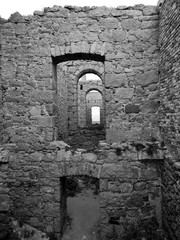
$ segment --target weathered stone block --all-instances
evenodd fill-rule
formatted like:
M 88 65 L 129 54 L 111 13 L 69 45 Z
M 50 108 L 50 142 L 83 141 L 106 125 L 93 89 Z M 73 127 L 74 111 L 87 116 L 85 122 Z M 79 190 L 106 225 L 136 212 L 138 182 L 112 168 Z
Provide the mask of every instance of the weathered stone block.
M 95 163 L 97 160 L 97 155 L 93 153 L 84 153 L 83 152 L 82 157 L 85 162 Z
M 104 164 L 102 168 L 101 177 L 104 178 L 115 178 L 120 179 L 118 178 L 125 179 L 134 179 L 139 177 L 139 169 L 134 167 L 130 168 L 128 165 L 124 166 L 122 162 L 121 162 L 117 164 Z
M 9 19 L 11 22 L 16 23 L 20 23 L 25 22 L 24 17 L 18 12 L 16 12 L 12 14 L 11 15 Z
M 115 42 L 122 42 L 126 40 L 127 40 L 127 36 L 126 31 L 116 30 L 115 29 L 112 33 L 112 38 L 114 41 Z
M 125 131 L 122 129 L 116 130 L 118 129 L 107 129 L 106 132 L 106 141 L 109 143 L 120 142 L 120 143 L 124 141 L 125 141 L 126 137 L 125 139 Z
M 124 30 L 134 30 L 138 29 L 140 24 L 138 20 L 132 19 L 125 19 L 127 20 L 123 20 L 121 23 Z
M 146 187 L 146 183 L 144 182 L 138 182 L 134 184 L 134 190 L 137 191 L 143 191 Z
M 39 106 L 34 106 L 30 109 L 29 113 L 30 111 L 31 116 L 40 116 L 41 114 L 41 107 Z
M 129 104 L 125 106 L 125 112 L 128 113 L 139 113 L 140 111 L 140 109 L 138 105 L 130 104 Z
M 129 207 L 142 207 L 144 205 L 144 201 L 141 195 L 132 195 L 129 200 L 128 200 L 126 204 L 128 208 Z
M 154 70 L 148 71 L 137 75 L 135 81 L 137 82 L 135 83 L 143 87 L 149 86 L 149 85 L 157 83 L 159 79 L 158 80 L 158 76 L 157 71 Z
M 143 15 L 147 16 L 152 15 L 156 15 L 158 12 L 158 7 L 154 6 L 146 6 L 143 10 Z
M 104 42 L 110 42 L 111 40 L 111 34 L 109 32 L 105 31 L 103 32 L 99 35 L 99 39 Z
M 34 90 L 32 93 L 32 100 L 35 101 L 36 101 L 40 103 L 52 103 L 53 101 L 53 96 L 54 98 L 53 91 L 49 90 Z
M 113 60 L 124 59 L 126 56 L 126 54 L 122 52 L 118 52 L 117 54 L 106 54 L 106 59 L 109 60 Z M 118 64 L 117 68 L 119 66 Z
M 137 17 L 142 15 L 142 12 L 138 10 L 126 10 L 126 8 L 123 12 L 123 15 L 127 15 L 129 17 Z
M 104 6 L 103 7 L 99 7 L 94 9 L 89 12 L 89 17 L 94 18 L 102 17 L 106 17 L 110 15 L 111 9 L 108 8 Z
M 44 15 L 44 11 L 40 11 L 36 10 L 32 13 L 35 15 L 42 16 Z
M 131 193 L 133 189 L 133 185 L 130 183 L 121 183 L 118 181 L 110 182 L 112 181 L 108 182 L 108 190 L 109 190 L 113 192 L 126 193 Z
M 141 108 L 141 112 L 144 113 L 156 113 L 158 109 L 160 106 L 160 102 L 156 100 L 148 100 L 150 101 L 145 101 Z
M 150 168 L 146 169 L 143 173 L 142 171 L 142 179 L 149 179 L 147 180 L 157 179 L 158 175 L 157 174 L 157 170 L 154 168 Z
M 38 125 L 44 127 L 53 127 L 54 125 L 54 117 L 46 116 L 40 116 L 42 117 L 37 117 Z
M 100 21 L 100 25 L 101 23 L 103 27 L 104 26 L 107 30 L 107 28 L 112 29 L 117 29 L 118 27 L 118 20 L 115 18 L 107 17 L 109 18 L 102 18 Z
M 120 100 L 121 99 L 131 99 L 132 98 L 134 93 L 134 89 L 132 88 L 117 88 L 115 92 L 115 96 Z
M 123 87 L 127 85 L 127 79 L 126 74 L 106 74 L 105 77 L 105 86 L 108 87 Z
M 146 29 L 151 28 L 155 28 L 156 29 L 159 23 L 159 21 L 143 21 L 141 24 L 141 28 L 144 29 L 145 28 Z
M 27 28 L 25 24 L 23 23 L 19 23 L 15 25 L 15 30 L 16 34 L 21 35 L 25 35 L 27 32 Z

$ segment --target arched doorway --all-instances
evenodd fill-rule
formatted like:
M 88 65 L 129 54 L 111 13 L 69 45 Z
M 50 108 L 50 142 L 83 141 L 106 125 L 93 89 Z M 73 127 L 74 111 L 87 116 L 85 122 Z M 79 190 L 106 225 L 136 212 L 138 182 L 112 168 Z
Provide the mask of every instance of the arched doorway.
M 66 194 L 67 198 L 66 205 L 67 209 L 66 214 L 66 219 L 64 223 L 65 224 L 64 231 L 62 235 L 62 240 L 87 239 L 100 239 L 100 220 L 99 222 L 100 214 L 99 191 L 99 179 L 83 175 L 81 176 L 70 176 L 66 177 Z
M 92 73 L 86 73 L 79 78 L 78 85 L 78 124 L 80 128 L 85 127 L 91 123 L 91 107 L 96 105 L 99 106 L 100 104 L 101 109 L 104 109 L 103 92 L 103 86 L 101 78 L 96 74 Z
M 103 101 L 102 94 L 99 90 L 95 89 L 94 90 L 90 90 L 86 95 L 86 125 L 89 126 L 96 124 L 103 125 L 104 121 L 104 106 Z
M 77 109 L 78 125 L 78 129 L 72 133 L 69 137 L 68 144 L 76 148 L 81 148 L 91 150 L 93 150 L 98 147 L 99 140 L 105 140 L 105 120 L 104 87 L 104 83 L 100 77 L 101 75 L 94 70 L 84 70 L 78 75 L 77 82 Z M 92 112 L 95 109 L 91 107 L 100 107 L 100 124 L 92 124 Z

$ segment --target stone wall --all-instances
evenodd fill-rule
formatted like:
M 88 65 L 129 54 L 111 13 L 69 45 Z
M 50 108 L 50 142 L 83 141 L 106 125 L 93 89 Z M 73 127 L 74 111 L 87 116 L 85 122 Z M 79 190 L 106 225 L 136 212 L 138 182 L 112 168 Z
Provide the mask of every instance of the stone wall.
M 4 22 L 0 20 L 0 216 L 1 218 L 1 214 L 6 213 L 9 211 L 9 188 L 7 182 L 8 184 L 8 167 L 9 153 L 8 146 L 3 146 L 2 148 L 3 135 L 4 127 L 4 123 L 3 104 L 3 96 L 4 92 L 2 84 L 2 77 L 1 73 L 2 69 L 2 49 L 1 45 L 2 39 L 1 27 L 3 23 Z M 0 221 L 0 223 L 3 219 L 3 216 Z
M 160 167 L 162 159 L 161 148 L 156 142 L 156 148 L 150 154 L 149 150 L 151 143 L 147 142 L 143 144 L 136 145 L 136 143 L 126 144 L 121 145 L 117 143 L 109 144 L 100 141 L 99 150 L 94 153 L 90 153 L 83 150 L 75 151 L 70 149 L 65 142 L 55 141 L 50 143 L 42 151 L 38 150 L 29 152 L 25 151 L 19 151 L 16 145 L 13 152 L 12 149 L 8 159 L 9 169 L 7 174 L 9 190 L 7 194 L 10 200 L 10 208 L 11 216 L 15 218 L 20 222 L 25 222 L 47 233 L 54 233 L 59 240 L 62 233 L 64 218 L 66 214 L 66 193 L 62 186 L 64 178 L 68 176 L 80 176 L 85 175 L 98 178 L 100 182 L 100 222 L 102 239 L 111 239 L 116 234 L 117 239 L 121 239 L 123 235 L 127 233 L 128 226 L 135 225 L 145 219 L 149 219 L 155 217 L 161 225 L 161 180 Z
M 179 179 L 180 175 L 179 148 L 180 139 L 179 128 L 179 97 L 180 65 L 180 8 L 179 1 L 173 0 L 164 0 L 160 7 L 160 35 L 159 39 L 160 55 L 160 64 L 159 68 L 160 78 L 161 99 L 160 120 L 160 125 L 161 135 L 164 142 L 168 149 L 165 158 L 165 162 L 162 171 L 162 178 L 163 190 L 162 194 L 163 200 L 163 223 L 171 238 L 170 239 L 176 240 L 180 238 L 180 203 L 178 199 L 180 198 L 180 183 Z
M 34 16 L 23 17 L 16 13 L 6 22 L 2 25 L 2 78 L 4 87 L 6 91 L 4 97 L 6 111 L 5 112 L 8 124 L 5 127 L 4 142 L 8 141 L 13 142 L 13 138 L 16 133 L 16 127 L 23 127 L 24 134 L 32 135 L 32 131 L 28 130 L 29 126 L 33 126 L 36 137 L 41 139 L 48 138 L 54 138 L 54 134 L 56 126 L 55 116 L 57 111 L 56 92 L 56 70 L 58 66 L 66 63 L 71 60 L 75 62 L 80 60 L 99 63 L 91 70 L 99 75 L 106 74 L 102 79 L 105 88 L 107 141 L 111 142 L 122 141 L 133 139 L 150 139 L 152 136 L 157 138 L 157 123 L 155 114 L 159 106 L 158 97 L 158 74 L 157 70 L 158 54 L 157 39 L 158 41 L 158 13 L 156 7 L 147 7 L 142 5 L 138 5 L 134 7 L 120 7 L 116 9 L 100 8 L 77 8 L 69 7 L 63 8 L 55 6 L 54 8 L 45 8 L 44 12 L 35 11 Z M 71 67 L 69 73 L 67 73 L 67 79 L 72 76 L 77 80 L 82 71 L 88 72 L 90 69 Z M 77 114 L 77 100 L 71 108 L 70 118 L 74 119 Z M 69 125 L 70 131 L 77 125 Z M 77 86 L 75 90 L 73 84 L 72 91 L 77 91 Z M 64 130 L 68 127 L 64 125 Z M 22 141 L 25 143 L 27 139 Z M 97 66 L 101 63 L 102 66 Z
M 134 7 L 105 8 L 87 7 L 80 8 L 68 6 L 64 8 L 56 6 L 52 8 L 45 8 L 43 12 L 35 11 L 33 16 L 22 17 L 19 13 L 12 14 L 8 21 L 3 21 L 1 31 L 1 77 L 3 93 L 2 109 L 3 117 L 2 151 L 3 153 L 2 176 L 5 204 L 12 215 L 20 220 L 49 233 L 53 232 L 60 238 L 65 213 L 64 209 L 65 201 L 59 178 L 71 175 L 86 175 L 95 177 L 100 179 L 100 198 L 102 239 L 111 238 L 114 230 L 120 240 L 125 231 L 125 227 L 145 218 L 156 217 L 161 224 L 161 200 L 159 162 L 154 160 L 162 159 L 160 148 L 158 141 L 159 137 L 157 113 L 160 104 L 159 100 L 158 65 L 158 28 L 159 18 L 157 8 L 140 5 Z M 96 73 L 102 79 L 104 101 L 105 105 L 106 139 L 108 143 L 100 143 L 100 149 L 92 153 L 72 150 L 64 143 L 56 140 L 66 140 L 71 135 L 78 136 L 78 80 L 84 73 Z
M 1 48 L 1 44 L 0 46 L 0 144 L 2 140 L 3 124 L 3 114 L 2 110 L 3 104 L 3 95 L 2 82 L 1 69 L 2 71 L 1 64 L 1 55 L 2 57 Z M 0 43 L 1 43 L 1 37 L 2 39 L 1 31 L 0 29 Z M 1 22 L 0 20 L 0 28 L 1 28 L 2 23 Z

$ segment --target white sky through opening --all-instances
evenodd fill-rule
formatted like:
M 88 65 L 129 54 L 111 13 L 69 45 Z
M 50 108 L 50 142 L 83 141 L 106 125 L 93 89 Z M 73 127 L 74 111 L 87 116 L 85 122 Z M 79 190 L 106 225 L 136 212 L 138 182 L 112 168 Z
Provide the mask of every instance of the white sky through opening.
M 91 108 L 91 110 L 92 124 L 98 123 L 99 125 L 100 123 L 100 107 L 95 106 Z
M 91 73 L 87 73 L 89 74 L 86 74 L 86 80 L 100 80 L 99 76 L 95 74 Z

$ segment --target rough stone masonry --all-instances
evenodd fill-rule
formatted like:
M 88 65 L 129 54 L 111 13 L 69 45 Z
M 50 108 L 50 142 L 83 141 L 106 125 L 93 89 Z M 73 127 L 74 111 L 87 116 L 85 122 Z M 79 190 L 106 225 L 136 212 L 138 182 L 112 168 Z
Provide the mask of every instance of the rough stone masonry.
M 156 6 L 136 5 L 132 7 L 120 7 L 115 8 L 97 7 L 73 7 L 73 6 L 46 8 L 42 11 L 35 11 L 33 16 L 21 16 L 17 11 L 7 20 L 1 18 L 0 25 L 0 163 L 0 214 L 9 216 L 21 222 L 26 223 L 44 232 L 55 235 L 57 239 L 61 239 L 66 219 L 66 192 L 64 181 L 67 176 L 85 175 L 99 179 L 100 187 L 100 214 L 101 236 L 103 240 L 116 238 L 121 240 L 127 233 L 128 226 L 135 225 L 146 219 L 155 218 L 161 227 L 165 229 L 170 240 L 180 240 L 180 193 L 179 126 L 180 117 L 179 113 L 180 41 L 180 6 L 178 0 L 163 0 Z M 99 141 L 99 147 L 91 151 L 80 149 L 77 141 L 76 148 L 67 145 L 68 140 L 87 134 L 92 135 L 88 124 L 82 127 L 79 121 L 81 112 L 78 107 L 79 89 L 79 79 L 87 73 L 93 73 L 99 76 L 102 82 L 100 86 L 93 86 L 88 88 L 102 92 L 102 98 L 104 141 Z M 82 119 L 86 119 L 89 112 L 84 107 Z

